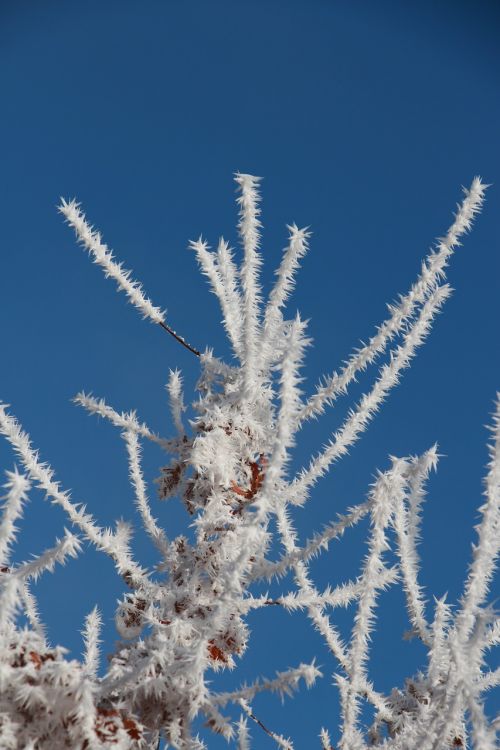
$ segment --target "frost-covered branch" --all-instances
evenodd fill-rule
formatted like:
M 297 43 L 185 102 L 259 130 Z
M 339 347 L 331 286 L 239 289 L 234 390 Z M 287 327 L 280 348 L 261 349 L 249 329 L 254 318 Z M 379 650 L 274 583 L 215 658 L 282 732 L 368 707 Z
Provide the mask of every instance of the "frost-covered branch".
M 145 529 L 164 558 L 168 557 L 169 551 L 169 544 L 164 531 L 159 526 L 152 514 L 147 496 L 146 488 L 140 462 L 140 447 L 138 438 L 136 433 L 130 430 L 127 430 L 122 434 L 126 444 L 129 462 L 129 473 L 130 479 L 135 491 L 136 506 L 142 519 L 143 524 Z
M 372 531 L 369 542 L 369 550 L 365 560 L 361 580 L 362 590 L 354 623 L 348 655 L 348 669 L 349 681 L 344 710 L 343 747 L 348 748 L 355 746 L 358 729 L 357 723 L 360 708 L 359 695 L 362 691 L 367 677 L 365 666 L 368 654 L 368 646 L 375 619 L 374 613 L 378 591 L 381 587 L 381 576 L 385 569 L 383 555 L 389 548 L 386 530 L 393 516 L 396 504 L 402 501 L 407 465 L 405 461 L 395 460 L 391 470 L 379 476 L 373 488 L 371 512 L 372 518 Z
M 462 637 L 466 637 L 474 625 L 479 608 L 484 602 L 489 590 L 489 586 L 495 570 L 497 560 L 500 550 L 500 394 L 498 394 L 495 414 L 492 427 L 493 441 L 490 447 L 490 456 L 489 469 L 485 485 L 485 492 L 486 502 L 481 506 L 480 511 L 482 518 L 477 530 L 478 534 L 478 542 L 474 547 L 474 553 L 468 577 L 466 581 L 460 618 L 460 630 Z
M 0 433 L 4 435 L 15 450 L 31 480 L 51 498 L 52 502 L 60 506 L 67 514 L 70 520 L 84 532 L 85 536 L 99 548 L 113 558 L 121 574 L 128 574 L 129 579 L 140 585 L 144 584 L 146 580 L 146 573 L 125 553 L 112 534 L 105 532 L 96 525 L 91 515 L 87 513 L 84 506 L 79 507 L 72 503 L 67 492 L 62 491 L 54 478 L 53 472 L 49 465 L 41 462 L 36 451 L 32 448 L 29 436 L 22 429 L 16 419 L 7 413 L 5 404 L 0 404 Z
M 271 730 L 256 716 L 252 708 L 248 702 L 242 699 L 239 702 L 239 703 L 249 718 L 255 723 L 270 737 L 271 737 L 282 750 L 294 750 L 291 741 Z
M 122 264 L 116 262 L 110 249 L 102 241 L 101 235 L 88 223 L 79 203 L 74 200 L 68 201 L 61 199 L 59 210 L 65 217 L 67 222 L 74 230 L 78 240 L 89 253 L 95 263 L 102 267 L 106 276 L 114 279 L 120 290 L 124 291 L 131 303 L 141 312 L 142 316 L 156 323 L 165 323 L 165 314 L 161 309 L 153 305 L 151 301 L 146 296 L 140 283 L 131 279 L 132 272 L 124 269 Z
M 31 592 L 27 581 L 25 581 L 23 587 L 22 594 L 21 594 L 24 606 L 24 611 L 32 629 L 41 639 L 44 643 L 46 640 L 46 630 L 39 613 L 37 601 Z
M 416 354 L 451 289 L 443 281 L 447 263 L 482 204 L 486 186 L 476 177 L 458 208 L 452 227 L 425 259 L 415 284 L 399 299 L 367 345 L 361 347 L 303 403 L 301 367 L 309 340 L 301 316 L 286 320 L 283 313 L 301 260 L 309 247 L 310 231 L 290 225 L 288 242 L 266 304 L 261 299 L 260 209 L 259 178 L 237 173 L 240 236 L 244 251 L 240 267 L 223 238 L 213 253 L 202 239 L 190 244 L 221 305 L 224 325 L 236 358 L 230 366 L 207 349 L 202 355 L 168 327 L 161 309 L 154 306 L 86 220 L 77 202 L 63 202 L 60 209 L 93 259 L 144 316 L 162 326 L 199 357 L 198 394 L 187 417 L 180 371 L 172 369 L 166 386 L 175 436 L 170 441 L 158 436 L 132 412 L 118 412 L 101 399 L 80 392 L 74 402 L 119 427 L 127 448 L 129 476 L 138 515 L 161 559 L 151 576 L 131 554 L 132 525 L 119 519 L 113 530 L 101 527 L 84 506 L 74 503 L 5 405 L 0 405 L 0 431 L 11 444 L 26 474 L 8 472 L 0 530 L 0 747 L 9 750 L 159 750 L 162 742 L 175 750 L 208 750 L 193 728 L 195 720 L 206 721 L 202 732 L 219 734 L 241 750 L 250 750 L 249 719 L 282 749 L 291 750 L 293 741 L 269 728 L 255 713 L 250 702 L 263 692 L 292 695 L 303 681 L 310 688 L 321 674 L 313 661 L 237 688 L 218 684 L 218 672 L 235 669 L 249 647 L 253 610 L 279 607 L 291 617 L 303 610 L 322 638 L 338 694 L 343 728 L 338 740 L 317 726 L 322 750 L 444 750 L 492 750 L 500 723 L 489 718 L 483 697 L 500 686 L 499 668 L 491 660 L 491 649 L 500 644 L 500 621 L 488 599 L 500 549 L 500 399 L 497 410 L 477 542 L 459 606 L 436 598 L 433 618 L 429 615 L 419 577 L 418 546 L 425 484 L 438 459 L 436 447 L 417 457 L 393 459 L 389 470 L 379 472 L 366 501 L 345 508 L 335 519 L 303 541 L 296 530 L 297 505 L 303 505 L 312 486 L 355 444 Z M 83 537 L 112 558 L 125 587 L 114 614 L 120 640 L 100 670 L 101 615 L 96 607 L 85 618 L 83 659 L 70 659 L 63 647 L 51 647 L 30 586 L 44 572 L 79 552 L 82 543 L 69 531 L 54 547 L 25 563 L 10 562 L 16 527 L 31 485 L 42 490 L 51 502 L 61 507 Z M 370 681 L 368 665 L 378 597 L 384 588 L 402 582 L 411 629 L 428 653 L 416 672 L 386 694 Z M 345 392 L 358 374 L 385 352 L 386 356 L 369 389 L 352 408 L 327 445 L 296 477 L 289 475 L 299 428 Z M 314 583 L 312 559 L 368 516 L 367 553 L 357 577 L 339 575 L 336 586 Z M 141 466 L 141 437 L 162 447 L 172 458 L 160 471 L 158 499 L 177 498 L 185 511 L 189 531 L 169 540 L 157 521 Z M 354 622 L 350 636 L 343 629 L 338 607 L 353 607 Z M 279 578 L 291 573 L 285 593 L 276 589 Z M 272 594 L 262 593 L 262 579 L 273 580 Z M 332 724 L 327 705 L 323 725 Z M 343 573 L 335 560 L 331 569 Z
M 256 681 L 251 686 L 244 686 L 234 691 L 215 694 L 212 697 L 212 702 L 219 706 L 224 707 L 230 702 L 235 703 L 241 700 L 250 701 L 259 693 L 264 691 L 276 693 L 283 699 L 286 696 L 291 696 L 298 687 L 299 681 L 303 679 L 307 687 L 311 688 L 317 678 L 322 676 L 320 670 L 316 667 L 314 662 L 307 664 L 301 664 L 297 667 L 283 672 L 278 672 L 276 678 L 271 680 Z
M 180 437 L 184 436 L 185 432 L 184 426 L 182 420 L 182 415 L 186 408 L 184 405 L 182 382 L 182 377 L 179 370 L 170 370 L 168 383 L 167 384 L 167 389 L 169 397 L 169 403 L 174 424 Z
M 322 550 L 328 549 L 329 541 L 342 537 L 345 530 L 355 525 L 369 513 L 372 502 L 369 500 L 350 509 L 343 515 L 339 515 L 339 519 L 327 525 L 322 532 L 318 532 L 300 548 L 296 546 L 289 554 L 285 554 L 281 559 L 275 562 L 263 560 L 260 564 L 256 564 L 251 579 L 266 578 L 270 581 L 272 577 L 284 575 L 297 561 L 307 562 Z
M 87 674 L 94 678 L 98 675 L 100 650 L 99 647 L 102 624 L 101 616 L 97 607 L 94 607 L 85 619 L 85 626 L 83 632 L 85 647 L 84 661 Z
M 295 275 L 299 267 L 301 258 L 308 252 L 308 240 L 312 234 L 306 228 L 300 229 L 294 224 L 287 227 L 289 231 L 289 243 L 284 253 L 280 266 L 276 272 L 277 279 L 269 296 L 269 300 L 266 306 L 263 327 L 261 350 L 262 367 L 266 368 L 273 361 L 277 358 L 279 351 L 276 346 L 276 340 L 278 336 L 283 318 L 281 312 L 295 285 Z
M 57 563 L 64 565 L 68 557 L 76 557 L 81 549 L 81 543 L 79 539 L 66 529 L 64 538 L 60 540 L 56 540 L 54 547 L 48 549 L 34 559 L 19 566 L 14 570 L 12 574 L 21 579 L 27 580 L 32 579 L 36 582 L 40 575 L 47 571 L 52 572 Z
M 3 516 L 0 525 L 0 568 L 8 567 L 10 556 L 10 548 L 15 538 L 17 528 L 15 525 L 16 520 L 21 517 L 23 510 L 23 505 L 28 499 L 28 493 L 31 485 L 28 479 L 18 471 L 16 466 L 13 471 L 6 471 L 7 482 L 3 485 L 8 491 L 4 498 Z
M 221 238 L 217 256 L 209 249 L 208 243 L 200 238 L 196 241 L 190 241 L 189 248 L 195 251 L 200 267 L 209 280 L 213 291 L 219 301 L 223 315 L 223 322 L 234 352 L 238 357 L 241 353 L 240 343 L 241 337 L 241 315 L 240 302 L 236 293 L 235 281 L 232 277 L 233 267 L 230 254 L 226 244 Z
M 65 217 L 67 222 L 74 230 L 78 240 L 87 250 L 95 263 L 102 267 L 106 277 L 114 278 L 119 290 L 124 291 L 132 305 L 138 309 L 142 316 L 161 326 L 186 348 L 198 356 L 200 352 L 194 348 L 168 325 L 165 318 L 165 313 L 159 308 L 155 306 L 145 294 L 140 283 L 132 279 L 132 272 L 123 268 L 123 264 L 115 261 L 112 251 L 102 241 L 101 235 L 88 223 L 79 203 L 75 200 L 68 201 L 61 199 L 59 210 Z
M 248 723 L 246 718 L 242 715 L 238 722 L 238 750 L 250 750 L 250 734 L 248 728 Z
M 281 606 L 285 609 L 292 611 L 303 609 L 313 606 L 332 607 L 346 607 L 352 602 L 359 598 L 363 590 L 363 585 L 361 581 L 353 582 L 349 581 L 332 589 L 328 586 L 325 590 L 317 594 L 291 593 L 281 595 L 276 598 L 271 598 L 267 595 L 255 598 L 248 598 L 240 607 L 240 612 L 247 612 L 252 610 L 270 606 Z M 380 575 L 380 585 L 383 589 L 398 580 L 398 573 L 396 569 L 382 569 Z
M 238 226 L 244 250 L 244 258 L 240 274 L 240 279 L 243 295 L 243 348 L 244 366 L 243 370 L 245 391 L 248 397 L 256 385 L 255 379 L 256 373 L 257 342 L 259 331 L 258 325 L 260 297 L 259 272 L 262 262 L 259 252 L 260 234 L 259 182 L 259 178 L 246 174 L 238 174 L 234 177 L 240 191 L 238 202 L 240 210 Z
M 408 367 L 416 352 L 430 332 L 433 320 L 452 291 L 448 285 L 443 285 L 434 291 L 424 305 L 415 323 L 404 336 L 402 345 L 397 347 L 388 364 L 383 365 L 378 378 L 371 390 L 363 396 L 356 408 L 351 411 L 343 426 L 331 438 L 326 449 L 310 462 L 309 467 L 301 472 L 291 488 L 295 496 L 293 502 L 300 505 L 304 502 L 308 490 L 328 469 L 332 463 L 347 452 L 349 448 L 365 430 L 392 388 L 398 384 L 401 372 Z
M 348 387 L 359 372 L 364 370 L 384 351 L 391 340 L 402 332 L 415 315 L 415 311 L 426 299 L 445 275 L 445 270 L 450 258 L 464 233 L 470 230 L 476 214 L 480 212 L 484 201 L 484 195 L 488 186 L 483 183 L 480 178 L 475 177 L 469 189 L 464 189 L 465 197 L 457 209 L 455 219 L 445 236 L 437 241 L 437 247 L 423 260 L 421 272 L 416 281 L 405 295 L 401 296 L 398 303 L 389 305 L 390 317 L 379 326 L 376 333 L 371 339 L 368 344 L 354 351 L 340 371 L 325 379 L 323 384 L 318 386 L 315 393 L 304 406 L 300 415 L 300 420 L 309 419 L 322 413 L 326 405 L 333 403 L 339 395 L 346 392 Z
M 332 750 L 332 745 L 329 733 L 326 729 L 322 728 L 320 732 L 321 748 L 323 750 Z
M 397 534 L 400 562 L 407 599 L 407 603 L 411 622 L 415 632 L 423 641 L 430 645 L 428 634 L 428 626 L 425 616 L 425 604 L 421 587 L 418 582 L 418 554 L 416 549 L 419 536 L 420 524 L 420 507 L 424 497 L 423 485 L 431 470 L 436 468 L 437 462 L 436 445 L 420 457 L 412 459 L 407 468 L 408 480 L 408 486 L 407 499 L 403 498 L 395 505 L 394 524 Z
M 82 391 L 75 396 L 73 401 L 87 410 L 89 413 L 97 415 L 107 419 L 115 426 L 122 430 L 129 430 L 157 444 L 163 448 L 168 452 L 176 451 L 178 447 L 177 441 L 163 439 L 150 430 L 145 423 L 140 423 L 134 411 L 120 413 L 107 404 L 104 399 L 98 399 L 93 396 Z
M 236 353 L 241 361 L 242 355 L 242 342 L 243 308 L 241 294 L 239 286 L 238 272 L 228 243 L 221 237 L 217 248 L 218 266 L 221 279 L 224 286 L 225 295 L 224 312 L 226 327 L 231 330 L 231 339 Z

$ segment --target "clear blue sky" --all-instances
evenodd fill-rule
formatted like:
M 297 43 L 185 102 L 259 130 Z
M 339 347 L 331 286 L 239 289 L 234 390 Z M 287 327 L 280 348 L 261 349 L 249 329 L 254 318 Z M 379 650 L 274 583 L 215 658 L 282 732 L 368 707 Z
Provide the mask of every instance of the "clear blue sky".
M 446 231 L 460 188 L 478 174 L 492 184 L 483 216 L 451 264 L 450 279 L 455 291 L 426 346 L 361 443 L 321 486 L 296 522 L 304 535 L 363 497 L 375 470 L 387 466 L 387 456 L 420 452 L 438 440 L 443 457 L 425 509 L 422 578 L 430 593 L 457 598 L 469 558 L 487 458 L 485 429 L 500 382 L 498 324 L 500 309 L 500 147 L 500 6 L 493 1 L 267 0 L 45 2 L 2 0 L 0 11 L 1 170 L 0 174 L 2 347 L 0 390 L 62 482 L 104 523 L 134 516 L 122 442 L 111 427 L 85 415 L 69 402 L 80 388 L 105 396 L 119 409 L 135 408 L 159 432 L 171 431 L 163 387 L 169 367 L 182 367 L 189 394 L 197 376 L 197 361 L 159 329 L 143 321 L 77 246 L 55 209 L 59 196 L 77 197 L 118 256 L 135 272 L 156 304 L 167 306 L 171 323 L 194 344 L 227 354 L 216 304 L 185 245 L 202 232 L 213 244 L 222 233 L 235 243 L 234 171 L 263 175 L 264 283 L 268 289 L 286 239 L 285 223 L 309 224 L 315 234 L 291 306 L 308 318 L 315 343 L 305 372 L 310 389 L 320 374 L 332 371 L 360 339 L 367 339 L 385 314 L 385 304 L 407 289 L 434 237 Z M 274 696 L 254 702 L 260 716 L 276 731 L 292 736 L 298 749 L 313 747 L 322 724 L 336 734 L 338 715 L 330 676 L 335 666 L 302 615 L 283 616 L 273 608 L 251 618 L 254 635 L 240 673 L 220 685 L 274 672 L 316 655 L 326 674 L 320 686 L 281 707 Z M 109 561 L 91 551 L 40 583 L 38 593 L 51 638 L 79 654 L 82 619 L 96 601 L 106 616 L 105 651 L 112 650 L 114 602 L 123 590 Z M 370 672 L 379 689 L 387 689 L 418 667 L 421 650 L 400 638 L 407 625 L 400 592 L 384 595 Z M 34 494 L 16 553 L 18 560 L 50 543 L 66 522 L 61 513 Z M 358 532 L 312 566 L 322 584 L 354 575 L 363 550 Z M 296 452 L 299 467 L 341 421 L 346 403 L 306 430 Z M 174 504 L 156 509 L 170 533 L 179 532 L 187 519 Z M 148 479 L 153 480 L 163 457 L 150 447 L 144 455 Z M 270 748 L 273 742 L 253 726 L 255 748 Z M 136 548 L 145 563 L 153 562 L 139 533 Z M 2 466 L 12 468 L 13 454 L 1 444 Z M 342 615 L 342 627 L 347 634 L 349 615 Z M 209 747 L 224 746 L 215 736 Z

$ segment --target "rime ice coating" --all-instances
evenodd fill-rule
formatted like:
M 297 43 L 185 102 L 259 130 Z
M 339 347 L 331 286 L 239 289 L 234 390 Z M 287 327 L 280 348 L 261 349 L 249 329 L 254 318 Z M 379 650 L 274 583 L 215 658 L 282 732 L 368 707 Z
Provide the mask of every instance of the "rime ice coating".
M 124 439 L 137 512 L 159 558 L 154 572 L 143 568 L 130 551 L 131 526 L 119 520 L 114 530 L 101 528 L 87 510 L 63 491 L 14 417 L 0 404 L 0 431 L 12 445 L 26 473 L 8 472 L 3 516 L 0 528 L 0 747 L 9 750 L 62 750 L 69 747 L 85 750 L 154 750 L 162 738 L 175 750 L 200 750 L 207 745 L 193 730 L 193 721 L 202 714 L 208 733 L 219 733 L 240 750 L 251 749 L 250 722 L 280 747 L 291 750 L 294 742 L 258 718 L 250 702 L 263 690 L 288 697 L 304 683 L 311 688 L 321 673 L 313 660 L 225 692 L 216 692 L 213 672 L 235 668 L 248 646 L 248 612 L 268 607 L 305 611 L 332 655 L 343 720 L 337 746 L 344 750 L 438 750 L 471 746 L 485 750 L 494 749 L 496 724 L 486 717 L 482 695 L 500 684 L 500 670 L 488 670 L 486 652 L 500 642 L 500 622 L 487 601 L 499 551 L 500 505 L 500 405 L 496 413 L 478 537 L 461 601 L 455 609 L 440 598 L 431 613 L 419 576 L 418 541 L 426 481 L 437 464 L 437 446 L 418 456 L 391 459 L 389 468 L 378 473 L 365 501 L 349 508 L 301 545 L 295 530 L 291 511 L 306 502 L 310 489 L 359 439 L 431 330 L 434 318 L 451 292 L 444 279 L 448 261 L 482 205 L 485 187 L 476 177 L 457 210 L 452 226 L 424 261 L 416 283 L 389 308 L 389 315 L 366 345 L 357 350 L 306 399 L 303 394 L 301 370 L 309 341 L 304 320 L 284 318 L 285 303 L 294 288 L 297 269 L 309 246 L 310 232 L 292 225 L 272 292 L 263 303 L 259 274 L 261 266 L 259 178 L 238 173 L 239 230 L 243 251 L 241 270 L 222 237 L 214 253 L 202 238 L 190 244 L 220 303 L 224 326 L 234 352 L 234 362 L 227 366 L 208 350 L 199 356 L 201 371 L 192 420 L 186 420 L 181 372 L 172 370 L 166 387 L 176 436 L 168 440 L 155 434 L 131 412 L 121 414 L 102 400 L 81 392 L 74 401 L 119 428 Z M 29 582 L 81 552 L 81 541 L 70 532 L 40 556 L 20 565 L 9 562 L 15 533 L 32 485 L 40 487 L 89 541 L 112 558 L 126 589 L 116 611 L 116 626 L 122 638 L 105 669 L 99 669 L 101 616 L 95 607 L 85 619 L 83 660 L 69 660 L 63 648 L 49 646 Z M 385 695 L 372 684 L 368 670 L 369 649 L 380 591 L 399 582 L 405 591 L 411 632 L 427 649 L 428 661 L 418 674 Z M 318 416 L 350 387 L 357 374 L 386 354 L 370 388 L 350 410 L 344 424 L 301 472 L 290 477 L 289 464 L 297 434 L 305 420 Z M 321 591 L 313 582 L 308 563 L 368 515 L 371 522 L 366 555 L 358 578 Z M 60 209 L 92 257 L 118 285 L 143 316 L 167 328 L 164 313 L 152 303 L 87 222 L 78 203 L 62 201 Z M 141 440 L 145 438 L 163 448 L 170 459 L 158 478 L 158 499 L 180 498 L 195 533 L 192 544 L 182 535 L 171 540 L 154 516 L 141 465 Z M 277 579 L 291 571 L 295 589 L 273 598 L 254 590 L 259 581 Z M 334 620 L 335 607 L 355 606 L 351 638 L 342 638 Z M 324 726 L 319 733 L 318 750 L 332 750 L 330 734 Z M 270 554 L 274 533 L 284 549 L 277 557 Z M 221 714 L 229 705 L 237 708 L 237 717 Z M 29 625 L 21 627 L 17 616 L 23 611 Z

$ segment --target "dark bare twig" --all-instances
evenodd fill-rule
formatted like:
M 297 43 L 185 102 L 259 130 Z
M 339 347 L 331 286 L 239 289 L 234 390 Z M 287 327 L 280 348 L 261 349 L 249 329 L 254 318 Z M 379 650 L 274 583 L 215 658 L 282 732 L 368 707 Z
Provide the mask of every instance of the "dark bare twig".
M 274 739 L 274 733 L 266 727 L 260 719 L 254 715 L 252 711 L 251 710 L 248 714 L 249 718 L 250 718 L 258 725 L 262 728 L 264 732 L 265 732 Z
M 160 320 L 159 325 L 171 335 L 180 343 L 186 348 L 198 357 L 201 356 L 199 351 L 193 347 L 180 336 L 171 328 L 166 324 Z
M 253 712 L 249 705 L 244 701 L 238 701 L 242 707 L 249 718 L 253 721 L 269 736 L 275 741 L 277 741 L 277 735 L 264 724 Z

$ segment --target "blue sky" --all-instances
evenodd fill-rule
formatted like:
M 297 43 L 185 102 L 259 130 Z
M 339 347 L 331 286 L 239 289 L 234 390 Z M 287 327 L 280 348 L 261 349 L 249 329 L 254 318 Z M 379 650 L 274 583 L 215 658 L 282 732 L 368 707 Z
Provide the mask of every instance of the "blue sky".
M 500 61 L 500 8 L 493 2 L 262 0 L 160 1 L 2 2 L 0 9 L 1 159 L 1 257 L 2 353 L 0 398 L 9 403 L 61 480 L 104 523 L 134 516 L 123 447 L 114 429 L 85 415 L 69 401 L 82 388 L 104 396 L 119 409 L 135 408 L 154 429 L 167 434 L 171 428 L 163 385 L 170 367 L 182 367 L 189 395 L 198 375 L 196 359 L 153 325 L 144 322 L 86 258 L 55 209 L 60 196 L 77 197 L 110 246 L 142 282 L 155 303 L 168 308 L 170 323 L 199 348 L 209 345 L 227 355 L 217 305 L 186 246 L 202 232 L 213 245 L 221 233 L 236 244 L 233 172 L 262 174 L 264 285 L 268 289 L 286 241 L 286 222 L 312 226 L 313 238 L 290 309 L 309 319 L 314 344 L 305 373 L 309 390 L 321 374 L 331 372 L 385 315 L 385 304 L 407 289 L 434 237 L 445 232 L 462 188 L 478 173 L 491 185 L 484 213 L 451 264 L 450 281 L 455 290 L 424 349 L 360 444 L 319 487 L 296 521 L 303 536 L 363 497 L 376 469 L 387 467 L 387 456 L 421 452 L 437 440 L 443 457 L 425 509 L 422 578 L 430 594 L 458 596 L 468 561 L 487 458 L 485 429 L 500 382 L 499 319 Z M 221 685 L 271 673 L 316 656 L 326 675 L 320 686 L 281 707 L 273 696 L 254 704 L 263 720 L 296 741 L 296 748 L 313 747 L 322 724 L 336 734 L 338 714 L 330 676 L 335 666 L 302 615 L 286 616 L 272 610 L 252 617 L 253 639 L 240 671 Z M 114 602 L 123 590 L 108 561 L 89 549 L 84 556 L 41 582 L 37 590 L 52 639 L 79 653 L 82 618 L 97 601 L 106 616 L 105 651 L 112 650 Z M 388 689 L 417 667 L 423 653 L 400 638 L 407 625 L 400 592 L 384 595 L 370 672 L 379 689 Z M 61 513 L 34 493 L 16 553 L 19 560 L 49 544 L 66 523 Z M 363 552 L 363 529 L 313 565 L 318 582 L 334 582 L 355 574 Z M 340 423 L 348 403 L 304 431 L 293 461 L 298 468 Z M 170 533 L 179 533 L 187 519 L 173 503 L 156 509 Z M 154 480 L 163 456 L 148 447 L 144 459 L 148 479 Z M 147 564 L 153 561 L 139 533 L 136 551 Z M 255 748 L 271 747 L 271 741 L 254 727 Z M 1 444 L 2 466 L 12 468 L 13 454 Z M 341 626 L 347 634 L 349 615 L 342 615 Z

